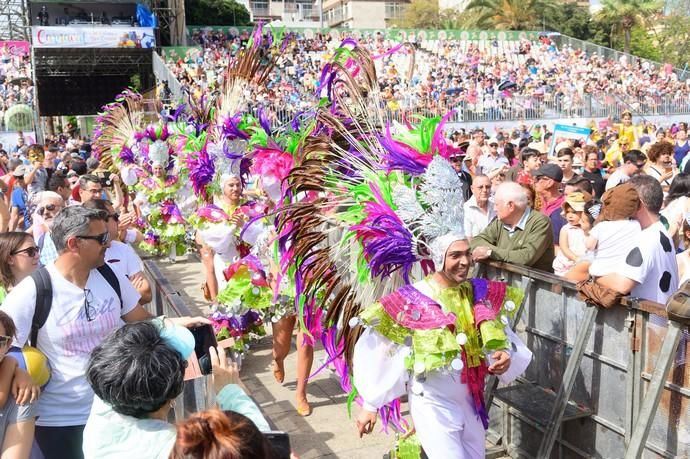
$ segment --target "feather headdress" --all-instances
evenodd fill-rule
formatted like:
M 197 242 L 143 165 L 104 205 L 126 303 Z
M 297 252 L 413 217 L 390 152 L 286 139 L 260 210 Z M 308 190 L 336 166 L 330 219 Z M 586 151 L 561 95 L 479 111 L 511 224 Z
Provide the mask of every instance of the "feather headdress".
M 442 135 L 445 118 L 438 117 L 407 125 L 388 125 L 383 119 L 375 68 L 369 54 L 352 40 L 346 40 L 322 73 L 321 86 L 326 101 L 316 112 L 317 124 L 303 144 L 292 170 L 285 180 L 287 196 L 293 199 L 278 213 L 278 230 L 283 253 L 282 262 L 284 270 L 292 270 L 296 283 L 298 316 L 303 326 L 324 309 L 322 341 L 340 374 L 342 388 L 349 391 L 352 387 L 348 371 L 352 348 L 361 328 L 345 326 L 338 331 L 337 323 L 348 324 L 364 306 L 410 282 L 415 274 L 430 269 L 432 260 L 439 263 L 437 254 L 442 247 L 434 242 L 451 233 L 457 238 L 463 238 L 463 197 L 460 179 L 446 159 L 448 152 Z M 389 407 L 382 415 L 393 422 L 395 407 Z M 317 196 L 312 199 L 294 199 L 310 193 Z

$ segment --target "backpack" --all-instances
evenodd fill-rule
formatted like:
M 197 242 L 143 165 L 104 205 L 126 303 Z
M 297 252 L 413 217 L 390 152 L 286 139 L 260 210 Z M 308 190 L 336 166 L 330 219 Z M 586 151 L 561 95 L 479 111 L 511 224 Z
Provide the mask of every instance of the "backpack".
M 31 347 L 36 347 L 38 332 L 46 322 L 52 306 L 52 285 L 49 273 L 44 266 L 32 273 L 31 276 L 36 286 L 36 297 L 35 310 L 33 316 L 29 344 Z M 120 304 L 122 310 L 123 304 L 119 280 L 110 266 L 106 263 L 96 269 L 104 278 L 117 294 Z

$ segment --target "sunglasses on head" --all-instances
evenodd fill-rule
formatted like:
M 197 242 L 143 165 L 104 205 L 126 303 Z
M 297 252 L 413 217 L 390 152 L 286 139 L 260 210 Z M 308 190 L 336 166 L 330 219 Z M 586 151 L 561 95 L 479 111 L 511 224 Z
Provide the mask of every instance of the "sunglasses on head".
M 16 255 L 25 253 L 27 256 L 32 257 L 36 256 L 40 251 L 39 247 L 35 246 L 33 246 L 27 248 L 11 252 L 11 255 Z
M 13 338 L 8 336 L 0 335 L 0 347 L 3 347 L 12 342 Z
M 105 232 L 97 235 L 89 236 L 91 235 L 75 236 L 79 239 L 89 240 L 93 240 L 99 243 L 100 245 L 105 246 L 110 240 L 110 236 L 109 232 Z

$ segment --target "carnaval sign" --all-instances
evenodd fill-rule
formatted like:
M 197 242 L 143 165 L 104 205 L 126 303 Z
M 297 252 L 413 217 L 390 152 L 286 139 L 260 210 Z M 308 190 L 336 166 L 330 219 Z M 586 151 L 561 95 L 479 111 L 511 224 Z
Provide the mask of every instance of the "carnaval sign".
M 4 40 L 0 40 L 0 54 L 4 54 L 6 52 L 13 56 L 24 56 L 30 54 L 30 43 L 26 41 L 22 41 L 10 40 L 6 41 Z
M 559 124 L 555 124 L 551 143 L 549 151 L 549 156 L 553 156 L 556 152 L 554 151 L 556 146 L 566 141 L 571 140 L 586 142 L 591 133 L 591 129 L 586 127 L 582 127 Z
M 50 27 L 34 26 L 32 30 L 32 40 L 34 48 L 155 48 L 155 40 L 153 28 L 131 27 L 92 27 L 88 26 Z

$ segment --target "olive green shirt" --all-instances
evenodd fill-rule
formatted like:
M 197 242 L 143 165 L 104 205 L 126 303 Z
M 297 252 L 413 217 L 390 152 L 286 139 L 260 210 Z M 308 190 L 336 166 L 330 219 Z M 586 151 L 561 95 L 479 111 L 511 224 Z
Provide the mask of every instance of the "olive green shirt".
M 492 260 L 528 266 L 548 272 L 553 272 L 552 265 L 555 255 L 552 228 L 550 219 L 539 212 L 533 211 L 528 208 L 514 228 L 510 229 L 503 222 L 496 218 L 479 234 L 473 238 L 470 245 L 472 250 L 477 247 L 482 246 L 487 247 L 492 250 L 490 258 Z

